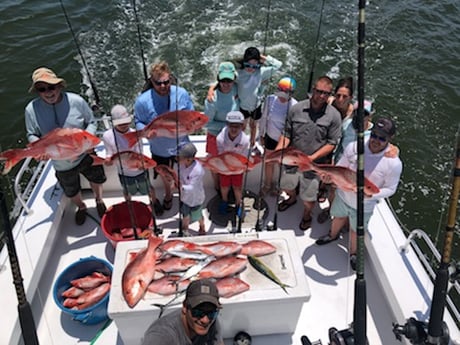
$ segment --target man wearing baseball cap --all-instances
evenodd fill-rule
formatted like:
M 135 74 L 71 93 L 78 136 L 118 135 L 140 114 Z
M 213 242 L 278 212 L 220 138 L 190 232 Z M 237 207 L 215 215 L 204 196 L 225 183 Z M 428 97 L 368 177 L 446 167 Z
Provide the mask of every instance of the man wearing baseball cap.
M 164 316 L 152 323 L 145 333 L 143 338 L 142 345 L 154 345 L 158 344 L 167 345 L 224 345 L 221 329 L 217 319 L 219 312 L 222 307 L 219 301 L 219 296 L 217 288 L 213 281 L 209 279 L 195 280 L 189 285 L 186 291 L 186 296 L 181 309 L 172 312 Z

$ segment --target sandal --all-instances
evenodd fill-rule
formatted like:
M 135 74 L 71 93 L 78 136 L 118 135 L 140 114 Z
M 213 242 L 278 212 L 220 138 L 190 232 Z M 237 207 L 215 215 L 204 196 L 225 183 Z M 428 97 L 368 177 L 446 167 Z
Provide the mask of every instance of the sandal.
M 164 212 L 163 207 L 159 201 L 158 199 L 155 199 L 153 206 L 154 207 L 154 211 L 156 216 L 161 216 L 163 213 Z
M 319 224 L 323 224 L 324 223 L 328 220 L 330 219 L 330 212 L 329 208 L 327 209 L 323 209 L 319 215 L 317 216 L 317 220 Z
M 338 240 L 339 236 L 335 237 L 337 238 L 333 238 L 329 235 L 331 234 L 327 234 L 327 235 L 320 237 L 317 241 L 316 239 L 316 244 L 319 245 L 324 245 L 332 242 Z
M 302 218 L 301 223 L 300 221 L 299 228 L 304 231 L 305 231 L 311 227 L 312 218 L 310 217 L 307 219 Z
M 166 210 L 170 210 L 172 207 L 172 197 L 168 200 L 164 199 L 163 202 L 163 209 Z
M 322 203 L 326 201 L 328 194 L 328 189 L 326 184 L 321 183 L 321 184 L 318 190 L 317 195 L 317 201 L 318 203 Z
M 293 203 L 288 201 L 292 199 L 290 198 L 286 200 L 285 200 L 278 204 L 278 211 L 282 212 L 286 210 L 297 202 L 297 199 L 294 199 Z

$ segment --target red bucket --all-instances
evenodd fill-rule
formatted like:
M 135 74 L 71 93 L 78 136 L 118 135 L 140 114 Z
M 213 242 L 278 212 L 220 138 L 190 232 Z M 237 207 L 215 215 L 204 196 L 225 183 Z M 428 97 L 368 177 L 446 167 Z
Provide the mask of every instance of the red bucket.
M 124 241 L 130 241 L 135 239 L 133 228 L 133 221 L 137 231 L 138 237 L 147 237 L 153 228 L 152 212 L 149 206 L 144 203 L 137 201 L 133 201 L 127 202 L 125 201 L 121 203 L 113 205 L 106 211 L 101 220 L 101 228 L 106 238 L 110 241 L 115 249 L 117 242 Z

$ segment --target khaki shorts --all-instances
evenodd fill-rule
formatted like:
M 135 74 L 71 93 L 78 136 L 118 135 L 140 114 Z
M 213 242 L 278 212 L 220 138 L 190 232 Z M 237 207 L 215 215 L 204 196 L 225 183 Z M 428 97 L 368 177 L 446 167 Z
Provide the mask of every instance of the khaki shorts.
M 289 170 L 283 169 L 280 185 L 281 189 L 294 190 L 300 183 L 299 194 L 300 198 L 304 201 L 313 202 L 317 200 L 317 196 L 319 185 L 320 180 L 317 176 L 310 173 L 304 173 L 296 171 L 291 173 Z

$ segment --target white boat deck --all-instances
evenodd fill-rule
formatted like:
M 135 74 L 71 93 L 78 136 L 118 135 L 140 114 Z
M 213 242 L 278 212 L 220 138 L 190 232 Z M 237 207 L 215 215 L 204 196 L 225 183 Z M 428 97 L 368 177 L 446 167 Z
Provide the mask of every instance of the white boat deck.
M 14 228 L 14 233 L 18 255 L 28 299 L 32 306 L 40 344 L 89 344 L 96 336 L 103 323 L 96 325 L 84 325 L 62 312 L 56 305 L 53 298 L 53 285 L 60 273 L 70 265 L 80 259 L 92 255 L 114 263 L 115 251 L 103 234 L 97 222 L 88 217 L 83 226 L 74 225 L 74 206 L 65 198 L 56 183 L 52 169 L 48 166 L 50 173 L 47 178 L 41 181 L 27 204 L 34 210 L 31 215 L 22 215 Z M 392 322 L 403 324 L 409 316 L 427 321 L 429 314 L 428 304 L 431 297 L 432 284 L 412 251 L 400 253 L 399 249 L 406 239 L 386 203 L 381 202 L 370 223 L 370 236 L 366 236 L 365 274 L 367 289 L 367 335 L 370 344 L 401 344 L 392 333 Z M 327 232 L 327 225 L 321 226 L 313 222 L 312 229 L 304 232 L 297 229 L 302 212 L 302 205 L 300 201 L 286 212 L 278 213 L 278 231 L 293 231 L 306 279 L 311 295 L 310 299 L 303 303 L 294 333 L 257 335 L 253 337 L 252 345 L 301 344 L 300 337 L 305 334 L 312 342 L 321 339 L 323 344 L 328 344 L 328 328 L 334 327 L 340 330 L 348 327 L 353 320 L 354 287 L 355 275 L 349 265 L 347 249 L 347 234 L 337 242 L 324 246 L 314 245 L 316 239 Z M 0 256 L 0 301 L 3 311 L 0 315 L 1 330 L 0 335 L 0 344 L 22 344 L 17 313 L 17 301 L 5 247 Z M 105 185 L 104 199 L 108 207 L 123 201 L 122 195 L 115 172 L 108 169 L 107 174 L 110 180 Z M 176 194 L 172 210 L 166 212 L 156 221 L 164 230 L 165 236 L 177 230 L 178 220 L 178 199 Z M 100 335 L 94 343 L 104 345 L 125 345 L 118 331 L 116 323 L 112 322 Z M 460 332 L 451 319 L 450 314 L 446 312 L 445 319 L 448 323 L 453 344 L 460 344 Z M 248 189 L 258 192 L 260 171 L 249 172 Z M 228 234 L 227 228 L 213 226 L 205 216 L 207 227 L 212 234 Z M 89 213 L 98 219 L 91 193 L 85 192 Z M 276 200 L 271 196 L 267 200 L 270 210 L 267 220 L 273 220 Z M 282 319 L 275 304 L 272 314 L 265 317 Z M 215 193 L 210 183 L 207 190 L 207 198 L 213 198 Z M 199 154 L 203 154 L 203 136 L 198 139 Z M 134 197 L 134 200 L 147 201 L 145 197 Z M 207 172 L 207 182 L 212 181 Z M 231 344 L 231 339 L 227 339 L 225 344 Z M 252 329 L 240 329 L 250 333 Z M 190 227 L 196 230 L 197 223 Z

